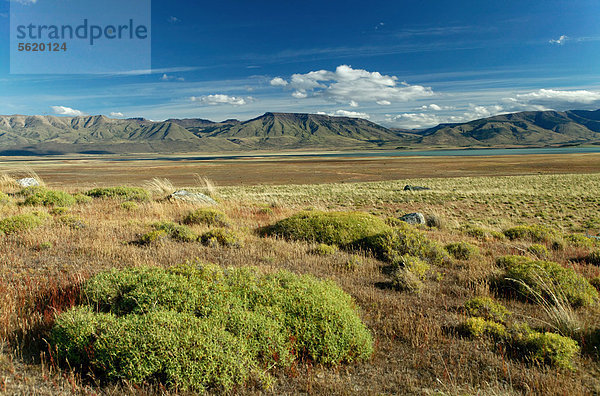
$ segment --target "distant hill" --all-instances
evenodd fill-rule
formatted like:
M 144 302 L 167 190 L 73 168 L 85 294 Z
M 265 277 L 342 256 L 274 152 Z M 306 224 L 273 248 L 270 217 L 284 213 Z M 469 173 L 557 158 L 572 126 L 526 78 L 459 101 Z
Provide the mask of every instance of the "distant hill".
M 227 120 L 218 122 L 202 119 L 172 119 L 156 122 L 141 118 L 113 119 L 102 116 L 61 117 L 51 116 L 0 116 L 0 155 L 55 154 L 68 153 L 215 152 L 225 151 L 310 149 L 314 150 L 424 148 L 487 147 L 533 147 L 600 143 L 600 110 L 590 111 L 573 110 L 564 112 L 549 111 L 516 113 L 496 116 L 459 124 L 442 124 L 430 129 L 416 131 L 387 128 L 363 119 L 311 114 L 287 113 L 267 113 L 249 121 Z

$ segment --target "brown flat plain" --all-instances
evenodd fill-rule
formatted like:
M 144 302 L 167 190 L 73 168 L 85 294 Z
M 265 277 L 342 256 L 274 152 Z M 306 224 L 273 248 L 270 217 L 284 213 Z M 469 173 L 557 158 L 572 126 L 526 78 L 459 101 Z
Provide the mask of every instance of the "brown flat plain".
M 18 175 L 28 170 L 34 171 L 50 185 L 59 186 L 79 187 L 127 184 L 139 184 L 153 178 L 167 178 L 176 186 L 194 185 L 198 175 L 209 178 L 220 186 L 267 184 L 275 185 L 378 181 L 414 178 L 523 175 L 538 174 L 594 173 L 600 171 L 600 153 L 581 154 L 562 154 L 450 157 L 339 157 L 335 158 L 311 157 L 292 157 L 198 160 L 155 159 L 145 160 L 110 158 L 67 158 L 7 157 L 0 159 L 0 171 Z

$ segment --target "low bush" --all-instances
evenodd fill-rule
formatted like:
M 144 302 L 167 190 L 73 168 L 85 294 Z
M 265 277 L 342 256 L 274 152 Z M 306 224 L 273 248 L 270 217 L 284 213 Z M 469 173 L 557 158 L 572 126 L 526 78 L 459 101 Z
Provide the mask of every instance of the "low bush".
M 50 214 L 55 215 L 60 215 L 67 214 L 70 210 L 69 208 L 63 207 L 53 207 L 49 212 Z
M 116 198 L 121 199 L 125 201 L 130 201 L 145 202 L 150 200 L 151 194 L 146 190 L 142 188 L 137 187 L 133 187 L 117 186 L 119 187 L 97 188 L 93 189 L 86 192 L 86 195 L 96 198 Z
M 133 201 L 126 201 L 121 203 L 121 208 L 128 211 L 133 211 L 139 209 L 139 206 L 137 202 Z
M 49 216 L 45 213 L 41 212 L 32 212 L 34 213 L 29 213 L 11 216 L 0 220 L 0 234 L 12 234 L 36 228 L 42 225 L 46 220 Z
M 437 243 L 428 239 L 425 234 L 406 224 L 405 225 L 382 233 L 367 237 L 357 241 L 355 246 L 373 254 L 379 259 L 390 263 L 399 257 L 406 254 L 426 260 L 429 264 L 438 265 L 442 264 L 448 260 L 448 256 L 444 249 Z
M 540 297 L 546 301 L 552 303 L 558 300 L 565 300 L 573 307 L 593 305 L 597 303 L 599 297 L 598 292 L 584 277 L 578 274 L 572 269 L 563 267 L 557 263 L 546 261 L 521 260 L 506 267 L 505 280 L 507 286 L 515 289 L 523 296 L 533 301 L 537 301 Z
M 591 285 L 595 288 L 596 288 L 596 290 L 600 291 L 600 276 L 596 276 L 598 277 L 591 278 L 589 281 Z
M 460 228 L 461 230 L 464 234 L 477 239 L 483 240 L 487 239 L 489 234 L 487 230 L 483 228 L 473 225 L 465 225 Z
M 192 231 L 189 227 L 171 222 L 166 221 L 164 222 L 160 222 L 153 224 L 153 228 L 157 231 L 164 231 L 171 239 L 182 242 L 189 242 L 196 241 L 198 238 L 197 234 Z
M 161 242 L 169 238 L 169 234 L 164 230 L 154 230 L 149 232 L 142 235 L 141 236 L 138 242 L 143 245 L 148 245 Z
M 250 268 L 223 269 L 216 266 L 192 263 L 167 269 L 145 267 L 103 272 L 85 282 L 82 288 L 85 304 L 58 315 L 49 340 L 58 359 L 76 368 L 88 369 L 111 380 L 126 380 L 135 384 L 159 381 L 168 387 L 184 391 L 203 392 L 210 390 L 227 392 L 237 385 L 253 380 L 268 382 L 270 369 L 277 367 L 287 367 L 296 359 L 310 359 L 323 364 L 336 364 L 369 358 L 373 351 L 373 337 L 360 319 L 351 298 L 332 282 L 318 280 L 311 276 L 299 276 L 284 271 L 265 276 Z
M 569 245 L 576 247 L 581 247 L 590 248 L 594 246 L 594 241 L 590 238 L 584 235 L 580 234 L 569 234 L 564 237 L 565 242 Z
M 531 244 L 527 249 L 528 252 L 540 259 L 547 259 L 549 256 L 549 252 L 545 245 L 538 244 Z
M 35 206 L 43 206 L 66 207 L 71 206 L 77 202 L 72 195 L 62 191 L 51 190 L 41 187 L 27 187 L 19 192 L 19 195 L 26 197 L 22 205 Z
M 12 203 L 12 199 L 6 194 L 2 192 L 0 192 L 0 206 L 5 205 L 9 205 Z
M 593 265 L 600 266 L 600 250 L 597 250 L 593 251 L 585 257 L 585 262 L 586 262 Z
M 335 254 L 339 251 L 338 250 L 337 246 L 324 244 L 325 243 L 320 243 L 322 244 L 319 244 L 314 248 L 309 251 L 313 254 L 321 256 L 330 256 Z
M 235 232 L 227 229 L 219 228 L 208 231 L 203 234 L 198 238 L 201 243 L 205 245 L 214 247 L 218 246 L 231 247 L 240 247 L 242 244 L 240 239 Z
M 73 196 L 77 204 L 83 204 L 88 203 L 92 201 L 92 197 L 87 195 L 81 194 L 76 194 Z
M 202 208 L 191 212 L 187 214 L 184 218 L 182 222 L 187 225 L 198 224 L 203 224 L 208 226 L 223 227 L 227 227 L 229 223 L 228 219 L 225 213 L 219 210 L 210 208 Z
M 464 307 L 467 314 L 473 317 L 480 317 L 484 319 L 502 323 L 504 322 L 506 318 L 510 313 L 506 307 L 489 297 L 476 297 L 465 302 Z
M 503 324 L 477 316 L 466 319 L 459 327 L 459 332 L 469 337 L 479 338 L 480 337 L 487 336 L 497 340 L 504 340 L 507 334 L 506 328 Z
M 542 333 L 531 329 L 527 324 L 519 324 L 514 326 L 510 330 L 510 346 L 514 354 L 524 359 L 547 364 L 562 368 L 572 369 L 572 359 L 579 353 L 580 349 L 578 343 L 571 338 L 562 336 L 558 334 L 547 332 Z
M 519 239 L 537 243 L 546 243 L 551 245 L 557 250 L 564 244 L 561 233 L 552 228 L 541 225 L 523 225 L 519 226 L 513 227 L 504 231 L 505 236 L 511 240 Z
M 505 255 L 507 256 L 502 256 L 497 258 L 496 261 L 496 265 L 501 268 L 508 268 L 514 265 L 531 262 L 531 259 L 525 256 L 511 255 Z
M 442 219 L 439 215 L 433 214 L 426 214 L 425 217 L 426 224 L 428 227 L 441 229 L 444 228 L 444 223 Z
M 352 246 L 356 241 L 392 229 L 382 219 L 366 213 L 358 212 L 329 212 L 312 211 L 308 212 L 302 212 L 280 221 L 261 230 L 262 235 L 278 236 L 292 240 L 300 240 L 317 243 L 322 243 L 346 248 Z
M 67 214 L 62 216 L 58 219 L 60 223 L 64 224 L 73 229 L 82 229 L 87 227 L 87 225 L 84 220 L 76 216 Z
M 445 246 L 445 248 L 455 259 L 462 260 L 467 260 L 479 254 L 479 248 L 476 246 L 467 242 L 458 242 L 456 243 L 452 243 Z
M 405 255 L 399 256 L 392 261 L 392 269 L 395 270 L 403 269 L 412 273 L 420 280 L 425 280 L 427 272 L 431 269 L 430 265 L 423 260 L 417 257 L 406 254 Z
M 417 294 L 421 292 L 424 286 L 422 280 L 414 273 L 403 268 L 397 268 L 391 275 L 391 284 L 393 288 L 399 291 L 405 291 L 411 293 Z

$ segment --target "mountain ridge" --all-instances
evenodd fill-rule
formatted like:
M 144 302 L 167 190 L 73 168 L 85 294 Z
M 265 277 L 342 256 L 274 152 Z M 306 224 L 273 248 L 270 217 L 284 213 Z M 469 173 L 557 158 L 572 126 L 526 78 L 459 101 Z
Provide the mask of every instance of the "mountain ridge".
M 113 119 L 102 115 L 67 117 L 47 115 L 18 115 L 0 116 L 0 154 L 8 155 L 12 152 L 36 151 L 53 147 L 56 152 L 104 151 L 118 153 L 124 152 L 237 151 L 264 149 L 292 150 L 297 149 L 382 149 L 415 148 L 531 147 L 600 143 L 600 111 L 570 110 L 565 112 L 551 111 L 532 111 L 504 114 L 457 124 L 442 124 L 423 130 L 391 129 L 361 118 L 339 117 L 319 114 L 270 112 L 246 121 L 231 119 L 217 122 L 200 118 L 170 119 L 163 121 L 152 121 L 141 118 Z

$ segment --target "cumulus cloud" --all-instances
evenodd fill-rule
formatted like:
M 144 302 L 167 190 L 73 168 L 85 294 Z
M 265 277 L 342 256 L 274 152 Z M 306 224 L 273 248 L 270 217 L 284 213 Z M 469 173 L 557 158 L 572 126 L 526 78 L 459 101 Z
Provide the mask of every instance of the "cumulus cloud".
M 431 104 L 422 106 L 418 109 L 423 110 L 441 111 L 444 110 L 451 110 L 455 108 L 451 106 L 441 106 L 434 103 Z
M 366 113 L 360 112 L 351 111 L 343 110 L 338 110 L 336 111 L 331 113 L 321 112 L 316 113 L 318 114 L 331 116 L 342 117 L 359 118 L 366 119 L 370 119 L 370 115 Z
M 111 112 L 110 115 L 110 117 L 124 117 L 124 114 L 121 112 Z
M 549 40 L 550 45 L 551 44 L 562 45 L 568 40 L 569 40 L 569 37 L 565 35 L 561 35 L 558 39 L 553 39 Z
M 85 113 L 79 110 L 74 109 L 69 107 L 61 106 L 50 106 L 53 112 L 58 115 L 73 116 L 81 116 L 85 115 Z
M 361 69 L 355 69 L 347 65 L 340 65 L 333 71 L 322 70 L 314 71 L 304 74 L 293 74 L 289 82 L 283 79 L 277 81 L 278 85 L 288 87 L 294 90 L 292 96 L 299 98 L 305 98 L 311 96 L 320 96 L 332 101 L 358 106 L 360 102 L 376 103 L 383 106 L 389 105 L 396 101 L 407 101 L 427 97 L 434 95 L 431 88 L 418 85 L 411 85 L 405 82 L 399 82 L 396 76 L 383 75 L 378 72 L 371 72 Z
M 242 98 L 244 97 L 239 97 L 231 96 L 223 94 L 215 94 L 206 96 L 196 97 L 194 96 L 189 99 L 194 102 L 199 102 L 203 104 L 210 105 L 223 105 L 225 104 L 239 106 L 245 105 L 255 99 L 251 97 Z
M 270 81 L 270 85 L 273 86 L 287 86 L 288 84 L 288 82 L 282 78 L 280 77 L 275 77 Z

